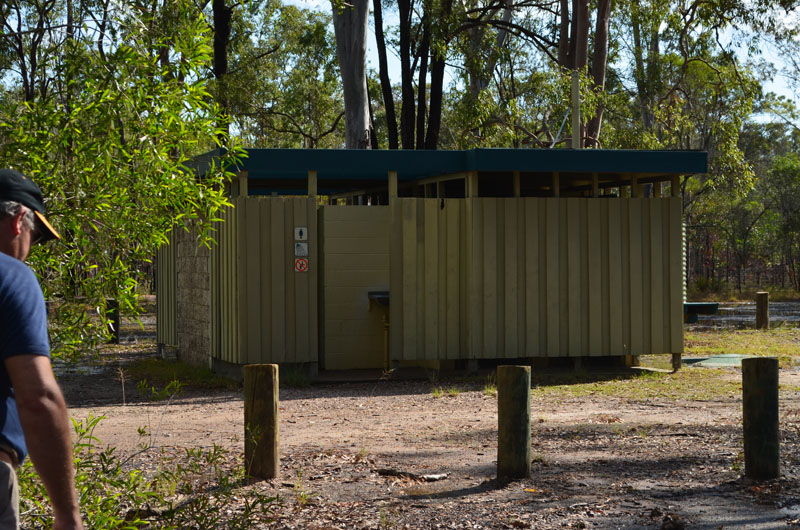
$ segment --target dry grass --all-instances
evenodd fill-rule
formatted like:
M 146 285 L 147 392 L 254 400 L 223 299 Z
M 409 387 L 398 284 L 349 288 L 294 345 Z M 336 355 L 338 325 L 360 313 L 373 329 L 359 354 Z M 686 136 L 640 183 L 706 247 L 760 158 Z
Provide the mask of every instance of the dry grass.
M 639 373 L 622 375 L 609 380 L 591 380 L 591 374 L 574 374 L 556 384 L 539 381 L 533 392 L 543 395 L 565 395 L 577 397 L 592 395 L 602 395 L 628 399 L 648 399 L 655 398 L 679 400 L 683 399 L 703 401 L 710 400 L 738 399 L 741 395 L 741 373 L 739 368 L 706 368 L 686 366 L 676 373 L 645 371 Z M 707 357 L 724 354 L 734 354 L 777 357 L 781 368 L 786 369 L 800 365 L 800 328 L 780 327 L 766 331 L 738 330 L 686 331 L 685 336 L 685 356 Z M 647 355 L 640 357 L 643 367 L 671 371 L 671 355 Z M 800 388 L 782 385 L 781 391 L 797 392 Z
M 602 381 L 581 382 L 578 375 L 575 382 L 570 384 L 536 386 L 533 390 L 534 395 L 562 395 L 574 397 L 581 397 L 593 395 L 614 397 L 626 399 L 643 400 L 657 398 L 662 399 L 704 401 L 734 398 L 741 393 L 741 380 L 732 369 L 713 369 L 687 368 L 674 373 L 644 371 L 630 375 Z
M 774 286 L 766 287 L 761 287 L 753 285 L 748 285 L 743 288 L 741 292 L 729 287 L 725 287 L 717 291 L 701 291 L 694 288 L 690 288 L 687 294 L 687 301 L 694 302 L 704 301 L 719 302 L 754 302 L 756 298 L 756 293 L 760 291 L 768 291 L 770 294 L 770 300 L 773 301 L 787 302 L 798 301 L 800 293 L 790 288 L 786 288 L 782 289 Z
M 686 356 L 708 356 L 724 354 L 734 354 L 778 357 L 782 368 L 794 366 L 800 362 L 800 328 L 788 327 L 779 327 L 767 331 L 741 330 L 686 331 L 684 340 Z

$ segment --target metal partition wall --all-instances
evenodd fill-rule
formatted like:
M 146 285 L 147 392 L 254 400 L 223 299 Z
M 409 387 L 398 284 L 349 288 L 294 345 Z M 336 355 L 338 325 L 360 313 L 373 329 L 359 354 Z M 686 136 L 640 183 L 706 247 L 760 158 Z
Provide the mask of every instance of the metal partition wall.
M 212 251 L 212 354 L 216 359 L 238 364 L 263 363 L 305 363 L 318 361 L 317 318 L 318 281 L 317 276 L 318 256 L 316 200 L 303 197 L 238 197 L 233 200 L 234 207 L 226 210 L 223 222 L 218 224 L 218 244 Z
M 635 355 L 650 353 L 679 353 L 683 351 L 682 300 L 682 239 L 680 198 L 646 199 L 532 198 L 402 199 L 392 205 L 391 296 L 391 355 L 396 360 Z

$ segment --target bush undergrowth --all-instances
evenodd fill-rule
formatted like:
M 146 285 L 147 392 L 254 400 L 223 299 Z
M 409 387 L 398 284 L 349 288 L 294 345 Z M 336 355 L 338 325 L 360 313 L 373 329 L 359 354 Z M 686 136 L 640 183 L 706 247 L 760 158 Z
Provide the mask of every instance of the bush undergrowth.
M 75 479 L 86 530 L 115 529 L 143 529 L 174 530 L 188 528 L 208 528 L 247 529 L 270 522 L 278 499 L 264 495 L 254 487 L 250 487 L 241 456 L 232 455 L 225 449 L 215 444 L 209 449 L 186 449 L 183 453 L 173 454 L 157 445 L 157 428 L 154 434 L 147 428 L 138 429 L 143 441 L 138 452 L 125 458 L 121 457 L 113 447 L 105 447 L 93 433 L 103 418 L 91 415 L 84 421 L 73 421 L 76 438 L 74 449 Z M 22 527 L 29 529 L 53 528 L 52 513 L 46 492 L 30 461 L 26 461 L 18 471 L 20 490 Z M 137 457 L 156 464 L 144 470 L 137 468 L 134 461 Z M 181 387 L 174 380 L 165 390 L 172 397 Z M 156 398 L 165 391 L 156 391 L 151 388 Z
M 133 381 L 140 381 L 145 380 L 152 384 L 159 386 L 165 386 L 176 379 L 182 386 L 200 389 L 235 390 L 240 388 L 240 383 L 235 380 L 218 375 L 208 368 L 195 366 L 179 361 L 166 361 L 152 358 L 139 360 L 125 366 L 126 379 Z

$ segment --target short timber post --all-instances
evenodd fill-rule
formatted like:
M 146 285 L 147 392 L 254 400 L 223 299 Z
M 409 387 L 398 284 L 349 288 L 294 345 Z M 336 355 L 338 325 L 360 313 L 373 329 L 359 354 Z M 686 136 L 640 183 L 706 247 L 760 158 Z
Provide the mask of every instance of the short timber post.
M 769 293 L 767 292 L 761 291 L 756 293 L 756 329 L 769 329 Z
M 255 478 L 266 479 L 277 478 L 279 470 L 279 420 L 278 413 L 279 393 L 278 364 L 253 364 L 244 366 L 244 408 L 245 438 L 245 465 L 248 475 Z
M 530 392 L 531 370 L 530 366 L 499 366 L 497 370 L 498 402 L 498 443 L 497 472 L 498 479 L 526 478 L 530 475 L 531 467 L 531 425 L 530 418 L 531 396 Z
M 780 473 L 779 423 L 778 412 L 778 359 L 761 357 L 742 359 L 743 406 L 743 437 L 744 443 L 745 477 L 758 480 L 777 478 Z
M 677 372 L 682 366 L 682 357 L 681 353 L 672 353 L 671 361 L 671 365 L 674 372 Z

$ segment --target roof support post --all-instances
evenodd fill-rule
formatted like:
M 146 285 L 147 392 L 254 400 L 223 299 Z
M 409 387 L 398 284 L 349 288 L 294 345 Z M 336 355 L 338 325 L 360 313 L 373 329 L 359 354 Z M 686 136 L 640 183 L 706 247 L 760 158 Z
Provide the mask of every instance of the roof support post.
M 638 178 L 637 176 L 633 176 L 631 180 L 631 197 L 634 198 L 640 198 L 641 196 L 641 190 L 638 182 Z
M 390 205 L 394 200 L 398 198 L 398 175 L 396 170 L 388 170 L 388 193 Z
M 317 170 L 308 170 L 308 194 L 309 198 L 316 198 L 317 194 Z
M 679 195 L 680 181 L 680 177 L 677 175 L 673 175 L 671 178 L 671 197 L 678 197 Z
M 553 197 L 560 198 L 560 176 L 558 172 L 554 172 L 552 176 L 552 189 Z
M 599 197 L 599 177 L 597 173 L 592 173 L 592 197 L 596 198 Z
M 472 171 L 468 173 L 466 183 L 466 195 L 468 198 L 475 197 L 479 197 L 478 180 L 478 171 Z
M 245 170 L 240 172 L 238 176 L 238 186 L 239 196 L 246 197 L 248 196 L 248 171 Z
M 514 197 L 520 197 L 521 195 L 520 171 L 513 171 L 513 191 Z

